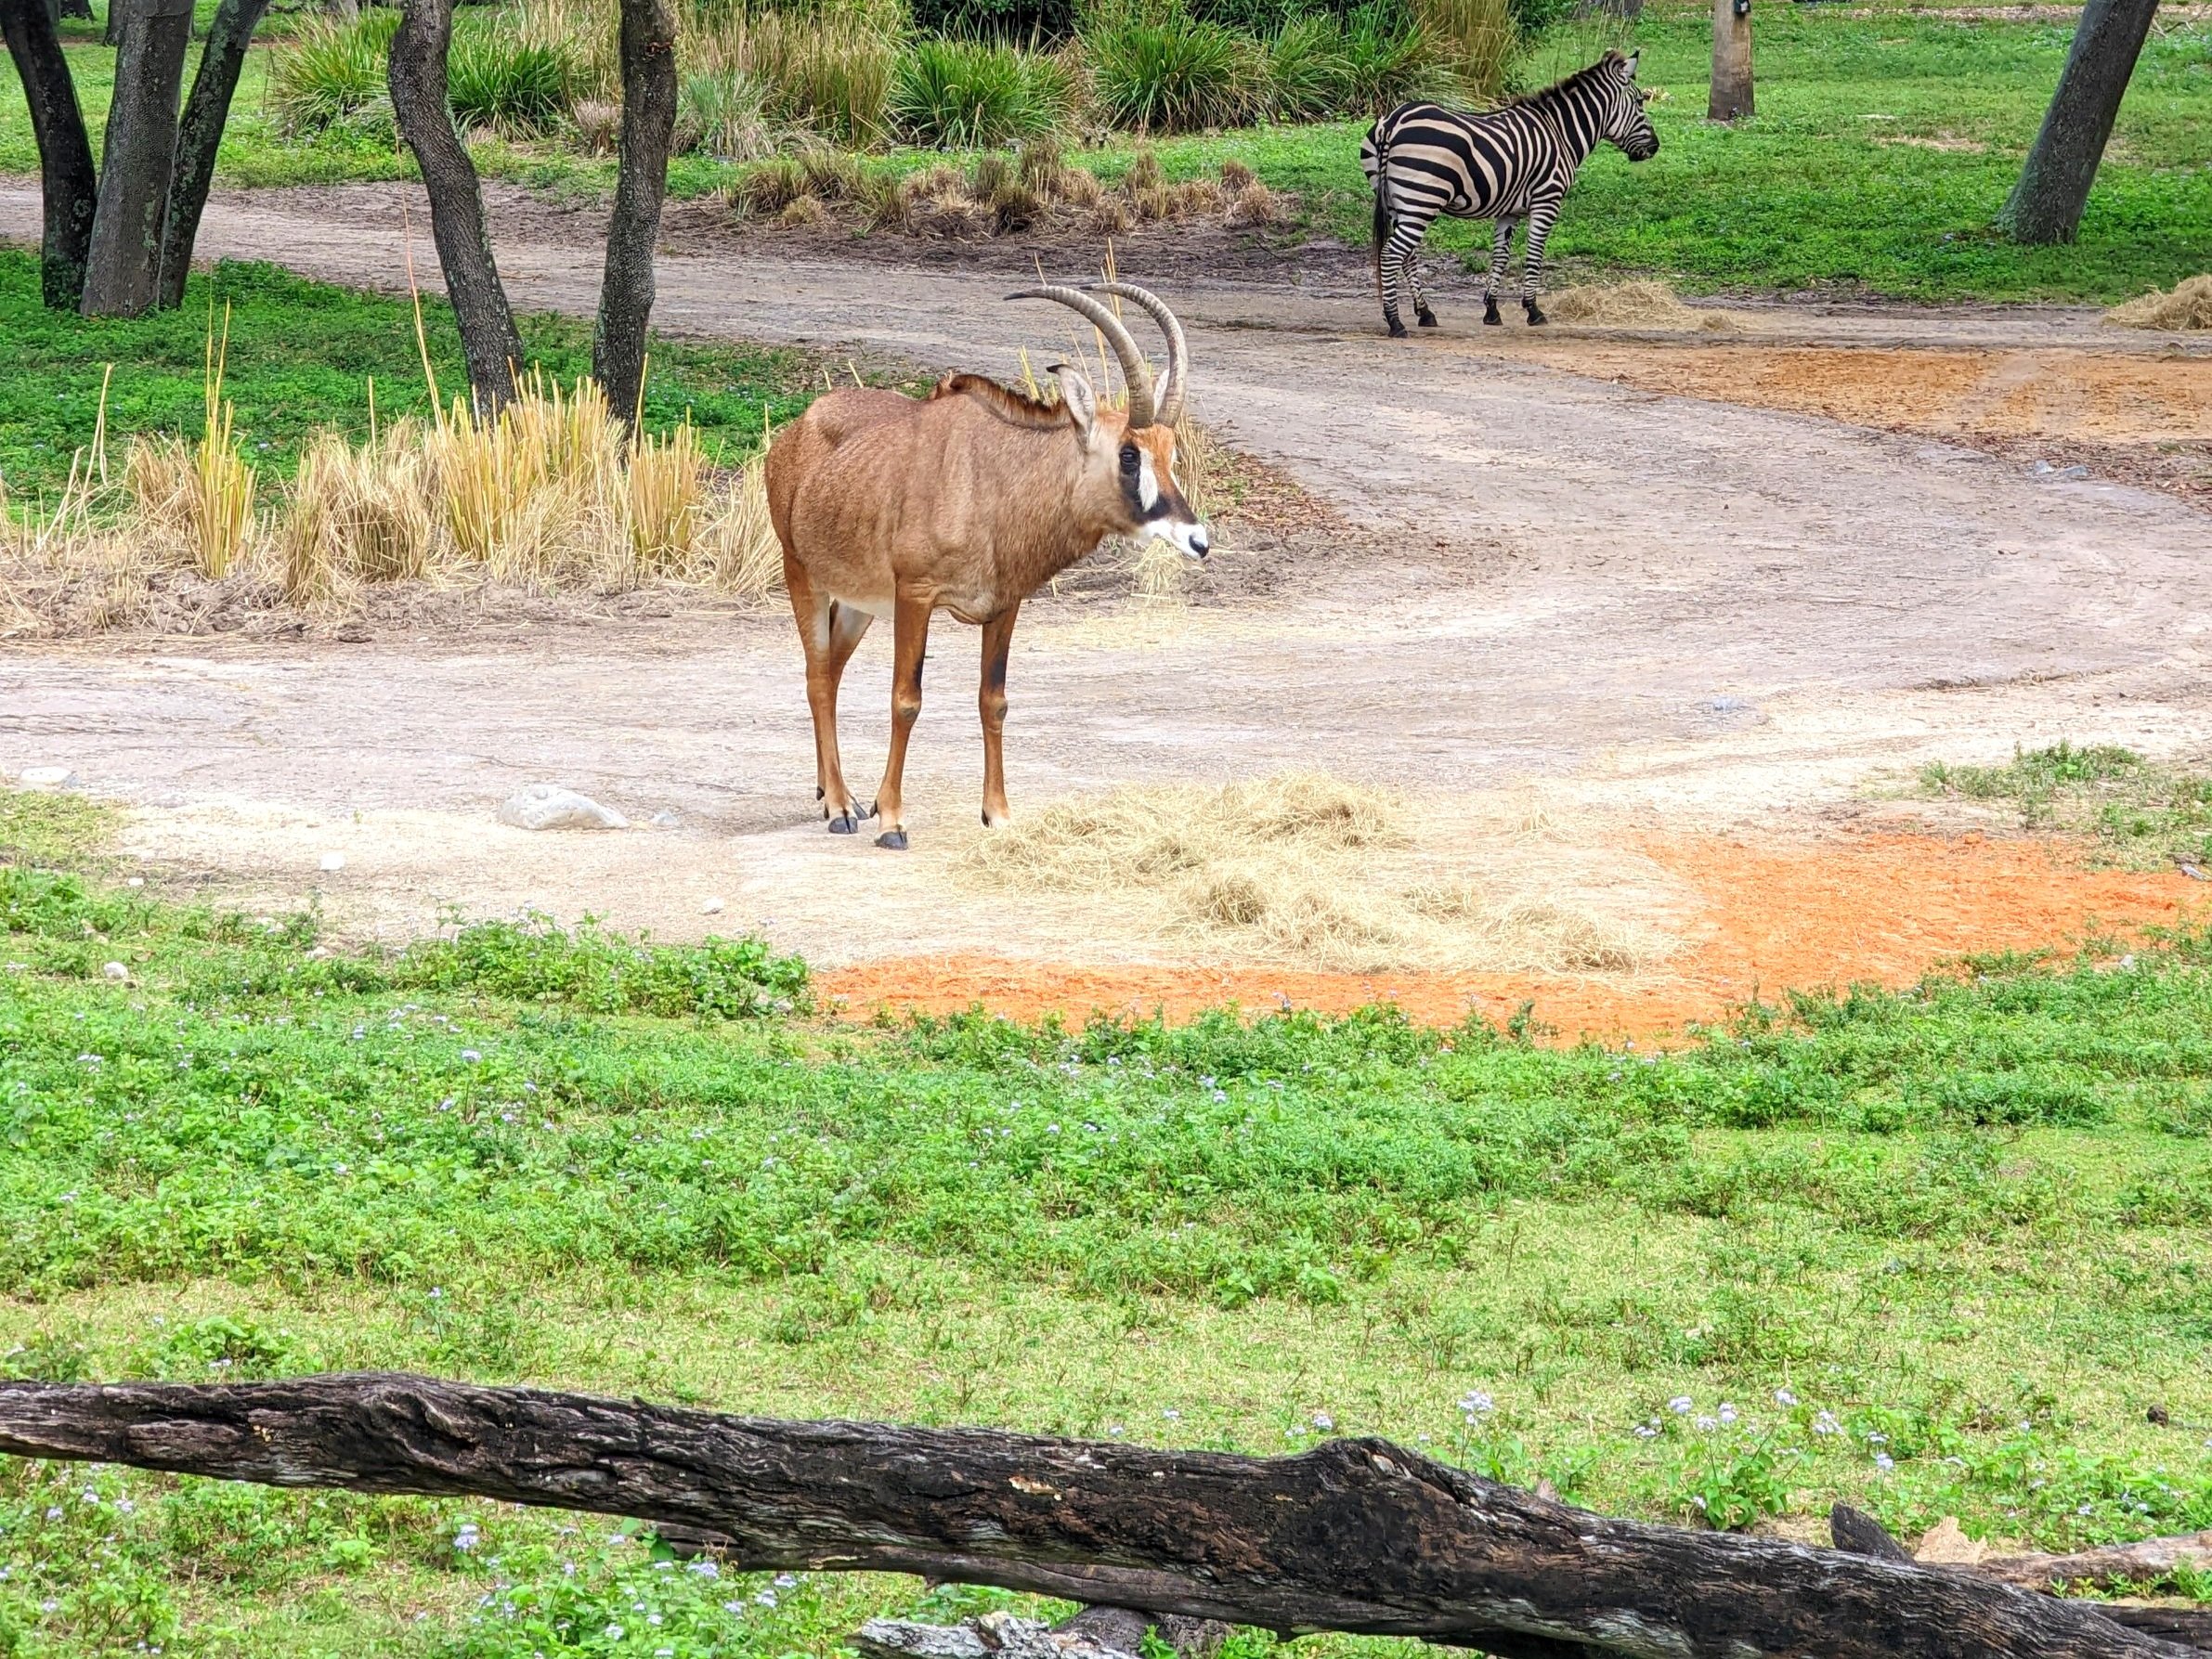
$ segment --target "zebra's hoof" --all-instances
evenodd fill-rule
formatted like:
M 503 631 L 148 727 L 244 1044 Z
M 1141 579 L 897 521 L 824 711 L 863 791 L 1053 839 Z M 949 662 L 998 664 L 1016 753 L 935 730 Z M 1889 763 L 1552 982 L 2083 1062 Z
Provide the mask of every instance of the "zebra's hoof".
M 1433 329 L 1439 326 L 1438 318 L 1432 313 L 1425 311 L 1419 314 L 1417 319 L 1419 328 Z
M 1482 319 L 1484 326 L 1503 327 L 1503 318 L 1497 307 L 1492 305 L 1488 307 Z
M 879 848 L 891 850 L 906 850 L 908 847 L 907 836 L 902 827 L 886 831 L 876 837 L 876 845 Z
M 827 825 L 828 832 L 834 835 L 851 836 L 857 833 L 860 825 L 860 818 L 856 810 L 849 810 L 829 818 Z
M 1526 307 L 1528 327 L 1544 326 L 1549 320 L 1539 307 L 1532 304 Z
M 1388 337 L 1396 339 L 1408 337 L 1408 331 L 1401 323 L 1392 318 L 1388 323 Z

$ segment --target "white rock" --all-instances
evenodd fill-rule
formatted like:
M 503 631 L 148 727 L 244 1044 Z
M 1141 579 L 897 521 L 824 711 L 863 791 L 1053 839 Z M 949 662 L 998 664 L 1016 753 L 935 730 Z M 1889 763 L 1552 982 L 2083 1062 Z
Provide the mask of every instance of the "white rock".
M 145 882 L 143 876 L 132 876 L 125 879 L 125 888 L 143 888 Z
M 526 830 L 628 828 L 628 821 L 621 813 L 575 791 L 550 784 L 534 784 L 507 798 L 496 814 L 500 823 Z
M 333 873 L 341 871 L 345 867 L 345 860 L 343 855 L 335 852 L 330 852 L 322 855 L 319 862 L 319 869 L 326 873 Z
M 708 898 L 702 906 L 702 913 L 709 915 L 721 914 L 724 908 L 724 901 L 719 896 Z
M 18 776 L 17 782 L 25 788 L 67 788 L 76 786 L 80 781 L 77 774 L 67 766 L 40 766 L 24 769 Z
M 126 966 L 119 961 L 109 961 L 104 965 L 103 973 L 108 979 L 118 981 L 127 981 L 130 976 Z

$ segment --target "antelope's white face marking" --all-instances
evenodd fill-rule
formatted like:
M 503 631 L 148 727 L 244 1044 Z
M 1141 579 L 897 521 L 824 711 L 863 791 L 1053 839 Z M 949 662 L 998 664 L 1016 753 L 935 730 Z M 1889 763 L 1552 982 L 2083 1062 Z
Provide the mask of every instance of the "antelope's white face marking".
M 1153 460 L 1149 452 L 1140 448 L 1138 490 L 1140 506 L 1149 517 L 1159 505 L 1161 494 Z

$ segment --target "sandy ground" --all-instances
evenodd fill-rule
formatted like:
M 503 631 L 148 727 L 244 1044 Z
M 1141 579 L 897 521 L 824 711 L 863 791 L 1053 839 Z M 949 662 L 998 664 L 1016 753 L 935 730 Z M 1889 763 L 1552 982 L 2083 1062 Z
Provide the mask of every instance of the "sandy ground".
M 1594 916 L 1659 925 L 1682 945 L 1667 961 L 1613 979 L 1433 975 L 1409 992 L 1431 1014 L 1532 995 L 1571 1027 L 1627 1029 L 1713 1013 L 1759 986 L 1910 975 L 1945 950 L 2059 941 L 2092 925 L 2173 919 L 2204 890 L 2178 873 L 2116 878 L 1914 834 L 1911 810 L 1866 805 L 1868 784 L 1932 758 L 1986 759 L 2062 736 L 2184 755 L 2205 745 L 2212 518 L 2178 497 L 2037 461 L 2072 440 L 2154 449 L 2207 436 L 2212 360 L 2184 340 L 2100 329 L 2089 312 L 1742 307 L 1727 336 L 1479 329 L 1464 294 L 1449 295 L 1440 335 L 1384 341 L 1364 292 L 1330 277 L 1178 285 L 1204 420 L 1340 510 L 1349 528 L 1253 581 L 1228 547 L 1217 590 L 1178 611 L 1090 599 L 1040 600 L 1016 635 L 1008 755 L 1014 807 L 1122 783 L 1318 766 L 1425 802 L 1425 846 L 1495 890 L 1553 893 Z M 129 846 L 171 877 L 270 908 L 316 893 L 342 927 L 390 940 L 433 926 L 439 911 L 588 913 L 670 938 L 755 925 L 826 968 L 842 994 L 944 1002 L 1019 981 L 1068 1007 L 1222 992 L 1341 1004 L 1374 992 L 1372 977 L 1285 979 L 1285 964 L 1210 963 L 1091 902 L 973 892 L 952 869 L 976 814 L 980 765 L 968 685 L 974 635 L 944 623 L 908 782 L 916 850 L 903 857 L 823 834 L 812 797 L 809 733 L 787 619 L 716 615 L 514 629 L 495 642 L 389 632 L 346 646 L 133 642 L 12 648 L 0 656 L 0 770 L 66 762 L 96 791 L 134 804 Z M 1001 373 L 1065 350 L 1068 331 L 1045 308 L 1000 304 L 1005 279 L 781 257 L 772 246 L 698 244 L 662 262 L 657 322 L 673 333 L 762 339 Z M 377 287 L 405 285 L 398 190 L 369 189 L 216 201 L 201 248 Z M 518 306 L 588 310 L 598 269 L 556 226 L 509 205 L 498 255 Z M 506 793 L 545 780 L 588 790 L 652 826 L 615 835 L 530 836 L 490 822 Z M 888 642 L 871 637 L 846 681 L 847 762 L 865 776 L 880 752 Z M 0 235 L 35 230 L 35 196 L 2 184 Z M 1756 923 L 1762 891 L 1826 895 Z

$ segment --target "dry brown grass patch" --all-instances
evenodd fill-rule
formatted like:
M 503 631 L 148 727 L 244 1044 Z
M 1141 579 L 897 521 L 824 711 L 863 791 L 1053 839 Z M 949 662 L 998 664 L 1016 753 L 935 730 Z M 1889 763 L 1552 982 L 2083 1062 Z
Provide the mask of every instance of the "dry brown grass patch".
M 1714 332 L 1729 331 L 1738 325 L 1726 313 L 1686 306 L 1667 284 L 1654 280 L 1639 280 L 1618 284 L 1567 288 L 1542 299 L 1544 309 L 1555 321 L 1579 325 L 1626 327 L 1671 331 Z
M 2106 311 L 2103 321 L 2114 326 L 2141 329 L 2182 331 L 2212 328 L 2212 273 L 2185 279 L 2170 291 L 2154 291 Z

